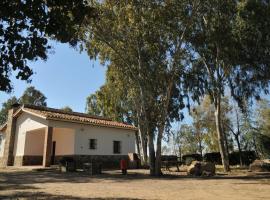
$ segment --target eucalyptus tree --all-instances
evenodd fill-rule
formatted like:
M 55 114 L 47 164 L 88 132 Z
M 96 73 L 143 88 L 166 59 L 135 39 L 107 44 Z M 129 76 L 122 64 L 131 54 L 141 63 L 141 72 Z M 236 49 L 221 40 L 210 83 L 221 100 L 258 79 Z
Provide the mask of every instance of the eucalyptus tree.
M 229 161 L 225 141 L 225 136 L 222 128 L 221 111 L 221 100 L 226 91 L 230 91 L 233 98 L 238 102 L 241 108 L 244 99 L 258 97 L 263 89 L 266 93 L 269 80 L 269 63 L 270 53 L 269 49 L 270 45 L 269 37 L 270 23 L 270 10 L 269 1 L 252 1 L 254 0 L 233 1 L 209 0 L 201 4 L 196 21 L 194 21 L 192 32 L 187 40 L 190 42 L 191 46 L 190 50 L 193 55 L 192 62 L 192 66 L 186 80 L 186 88 L 189 88 L 192 98 L 197 100 L 206 94 L 210 96 L 215 109 L 215 122 L 219 145 L 223 166 L 225 171 L 229 171 Z
M 12 105 L 18 103 L 18 99 L 14 96 L 10 98 L 5 101 L 2 105 L 2 107 L 0 111 L 0 125 L 4 124 L 4 122 L 5 124 L 7 120 L 8 110 L 12 108 Z
M 143 131 L 142 123 L 143 123 L 141 118 L 138 118 L 137 111 L 138 104 L 134 96 L 134 92 L 132 88 L 125 89 L 125 84 L 128 84 L 125 79 L 125 75 L 123 75 L 116 70 L 114 65 L 111 63 L 108 67 L 106 74 L 106 82 L 99 90 L 87 97 L 86 108 L 86 113 L 93 114 L 103 116 L 117 121 L 121 121 L 127 123 L 133 124 L 139 128 L 139 134 L 136 133 L 136 139 L 137 149 L 141 159 L 143 165 L 147 163 L 147 140 Z
M 215 119 L 215 110 L 214 106 L 211 102 L 209 95 L 205 95 L 203 99 L 200 104 L 192 107 L 191 115 L 193 119 L 193 126 L 198 128 L 200 132 L 199 136 L 196 136 L 201 140 L 198 140 L 205 144 L 205 150 L 208 152 L 219 152 L 218 135 L 216 130 Z M 228 115 L 228 114 L 231 110 L 231 106 L 229 104 L 229 100 L 227 97 L 223 97 L 225 98 L 222 98 L 221 107 L 221 112 L 222 130 L 224 131 L 225 137 L 225 145 L 231 146 L 230 142 L 229 141 L 229 134 L 231 121 Z
M 39 106 L 47 106 L 46 97 L 41 91 L 37 90 L 34 86 L 31 86 L 27 88 L 26 89 L 22 95 L 19 99 L 19 103 L 22 104 L 27 104 Z
M 0 125 L 5 123 L 7 119 L 8 114 L 8 110 L 11 109 L 13 104 L 28 104 L 40 106 L 45 106 L 47 105 L 46 100 L 46 98 L 44 94 L 32 86 L 27 88 L 26 89 L 23 94 L 20 98 L 18 98 L 14 96 L 6 100 L 2 105 L 2 107 L 0 111 Z
M 96 20 L 89 22 L 82 34 L 88 52 L 91 57 L 98 57 L 104 64 L 113 63 L 116 69 L 125 76 L 125 82 L 124 89 L 131 90 L 134 94 L 134 101 L 137 101 L 137 111 L 138 119 L 141 119 L 145 128 L 148 142 L 150 166 L 150 174 L 161 175 L 161 143 L 165 130 L 173 120 L 182 118 L 179 110 L 184 107 L 183 99 L 185 95 L 180 85 L 181 81 L 181 76 L 188 64 L 187 53 L 185 47 L 184 37 L 188 34 L 195 13 L 200 1 L 144 1 L 140 0 L 134 1 L 96 1 L 95 6 L 98 10 L 99 15 Z M 156 141 L 156 152 L 154 146 L 154 141 Z

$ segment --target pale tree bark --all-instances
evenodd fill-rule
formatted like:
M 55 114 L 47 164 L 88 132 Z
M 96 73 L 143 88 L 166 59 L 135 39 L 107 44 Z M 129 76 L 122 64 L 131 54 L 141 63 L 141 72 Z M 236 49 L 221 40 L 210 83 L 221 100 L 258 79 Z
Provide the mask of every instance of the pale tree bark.
M 229 160 L 227 152 L 225 145 L 225 137 L 222 129 L 221 122 L 222 124 L 221 117 L 221 95 L 216 95 L 215 102 L 215 113 L 216 131 L 217 131 L 219 147 L 222 161 L 222 164 L 225 172 L 226 172 L 230 171 L 229 162 Z
M 147 135 L 148 135 L 148 139 L 149 153 L 149 163 L 150 171 L 150 175 L 153 176 L 155 175 L 155 162 L 156 158 L 155 155 L 154 140 L 154 135 L 153 131 L 150 130 Z
M 141 152 L 140 145 L 140 141 L 138 133 L 138 132 L 137 130 L 135 134 L 136 142 L 136 146 L 139 157 L 141 158 Z
M 161 145 L 162 141 L 164 128 L 164 126 L 163 126 L 159 128 L 157 138 L 157 143 L 156 141 L 157 146 L 156 153 L 155 168 L 155 175 L 157 176 L 162 175 L 161 168 L 161 155 L 162 157 L 161 153 L 162 143 Z
M 161 168 L 161 157 L 162 141 L 163 135 L 165 128 L 166 121 L 168 113 L 169 105 L 172 93 L 173 85 L 174 87 L 175 70 L 176 70 L 174 66 L 172 69 L 172 75 L 169 81 L 168 82 L 168 86 L 166 92 L 164 96 L 164 103 L 162 106 L 163 110 L 161 110 L 161 118 L 160 123 L 158 127 L 157 144 L 155 167 L 155 175 L 159 176 L 162 175 Z
M 140 150 L 141 155 L 140 153 L 141 157 L 141 164 L 143 165 L 147 165 L 148 163 L 147 145 L 147 140 L 144 128 L 143 128 L 140 126 L 138 126 L 139 137 L 140 145 L 139 147 L 141 151 Z

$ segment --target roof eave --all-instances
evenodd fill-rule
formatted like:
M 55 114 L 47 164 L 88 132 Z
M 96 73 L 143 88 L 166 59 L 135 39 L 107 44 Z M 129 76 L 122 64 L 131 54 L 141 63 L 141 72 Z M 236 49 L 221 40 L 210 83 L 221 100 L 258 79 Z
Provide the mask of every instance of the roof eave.
M 139 130 L 135 127 L 129 127 L 115 126 L 111 125 L 99 124 L 89 122 L 85 122 L 74 120 L 70 120 L 55 118 L 50 117 L 46 118 L 46 120 L 59 121 L 68 122 L 80 124 L 90 125 L 102 127 L 107 127 L 119 129 L 123 129 L 128 130 L 135 131 Z

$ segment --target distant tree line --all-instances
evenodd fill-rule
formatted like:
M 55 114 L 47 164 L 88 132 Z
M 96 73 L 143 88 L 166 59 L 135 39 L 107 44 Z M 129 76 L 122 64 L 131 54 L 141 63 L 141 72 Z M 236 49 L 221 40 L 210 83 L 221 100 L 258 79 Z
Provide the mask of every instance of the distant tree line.
M 11 109 L 13 104 L 25 104 L 38 106 L 42 106 L 46 107 L 47 105 L 47 101 L 46 103 L 47 98 L 46 97 L 43 93 L 32 86 L 31 86 L 27 88 L 26 88 L 21 97 L 17 98 L 16 96 L 13 96 L 8 99 L 3 103 L 0 111 L 0 125 L 5 123 L 7 119 L 8 111 L 10 109 Z M 62 108 L 62 110 L 68 112 L 72 112 L 72 109 L 68 106 L 66 106 Z

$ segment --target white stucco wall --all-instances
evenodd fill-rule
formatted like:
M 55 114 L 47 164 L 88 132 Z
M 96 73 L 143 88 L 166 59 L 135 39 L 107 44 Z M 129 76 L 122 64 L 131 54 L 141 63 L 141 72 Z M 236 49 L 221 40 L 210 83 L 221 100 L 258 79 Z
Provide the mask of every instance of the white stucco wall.
M 56 143 L 55 155 L 74 155 L 74 148 L 75 144 L 74 140 L 75 136 L 75 130 L 66 128 L 53 128 L 53 141 L 57 142 Z
M 5 138 L 5 134 L 2 134 L 0 131 L 1 136 L 0 137 L 2 138 L 0 142 L 0 157 L 3 157 L 4 152 Z
M 16 131 L 14 151 L 14 156 L 31 155 L 43 155 L 44 137 L 44 132 L 46 127 L 49 126 L 53 127 L 53 141 L 56 141 L 56 155 L 124 155 L 135 152 L 135 131 L 123 129 L 95 126 L 76 123 L 57 121 L 49 121 L 32 115 L 27 113 L 22 113 L 18 118 L 16 124 Z M 121 141 L 121 154 L 113 154 L 113 141 Z M 97 149 L 93 150 L 89 149 L 89 139 L 97 139 Z M 0 154 L 1 154 L 1 147 Z
M 73 129 L 75 134 L 75 143 L 74 149 L 76 155 L 126 155 L 129 153 L 135 153 L 135 131 L 130 130 L 113 128 L 96 126 L 65 122 L 57 121 L 49 121 L 49 126 L 57 128 L 66 128 Z M 121 154 L 113 154 L 113 141 L 121 141 Z M 97 149 L 93 150 L 89 149 L 89 139 L 97 139 Z M 58 145 L 60 145 L 56 144 L 56 149 Z
M 27 113 L 22 113 L 18 118 L 16 122 L 16 132 L 14 150 L 14 156 L 20 156 L 24 155 L 26 132 L 33 130 L 44 128 L 47 126 L 48 122 L 45 120 L 41 118 L 31 115 Z

